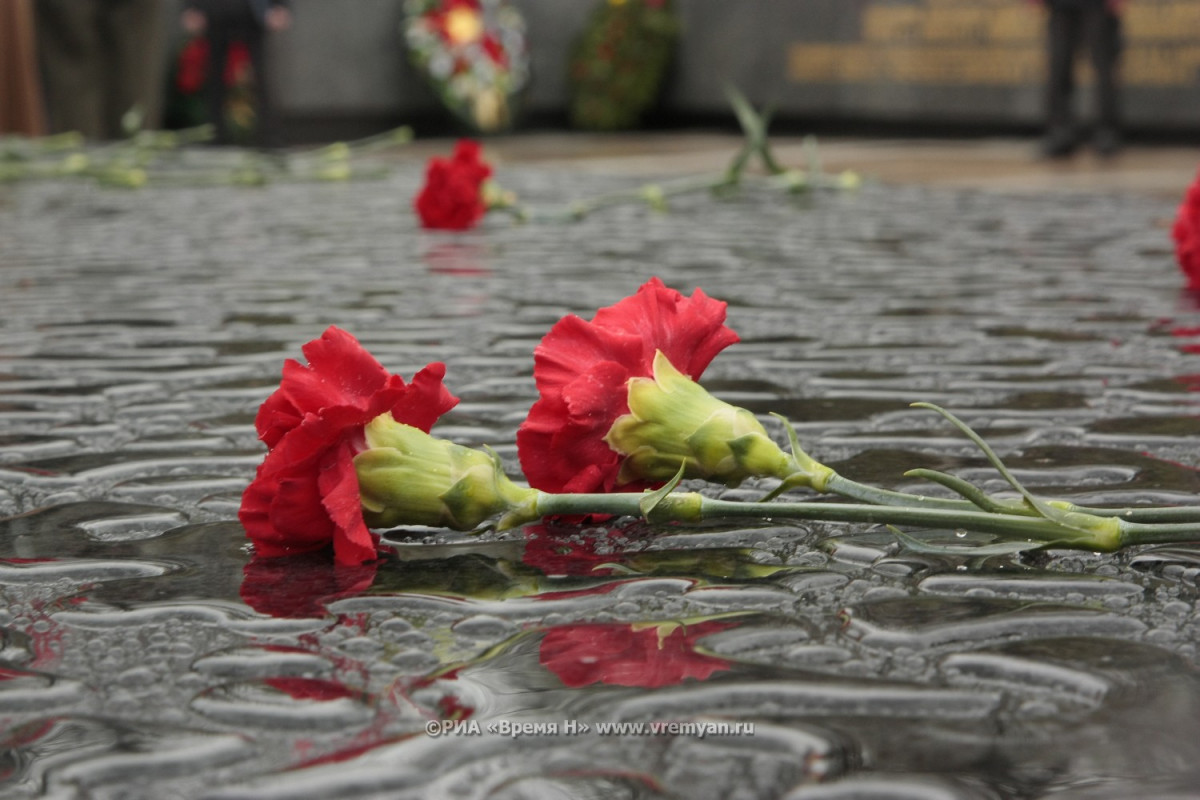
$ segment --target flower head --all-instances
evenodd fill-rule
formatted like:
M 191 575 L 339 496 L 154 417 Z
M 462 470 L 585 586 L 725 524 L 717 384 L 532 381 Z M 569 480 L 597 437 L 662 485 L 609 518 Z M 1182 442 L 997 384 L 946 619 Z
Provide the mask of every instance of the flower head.
M 481 157 L 480 144 L 471 140 L 459 140 L 450 159 L 438 157 L 431 158 L 427 166 L 426 181 L 414 201 L 414 207 L 424 227 L 432 229 L 465 230 L 474 226 L 486 213 L 488 205 L 483 186 L 491 174 L 491 168 Z
M 623 457 L 604 440 L 617 419 L 629 413 L 627 386 L 631 378 L 652 378 L 655 355 L 660 351 L 681 373 L 696 381 L 715 355 L 739 338 L 724 324 L 726 304 L 710 298 L 698 289 L 688 298 L 653 277 L 636 294 L 598 311 L 590 322 L 572 315 L 558 321 L 535 350 L 534 376 L 540 396 L 516 435 L 522 469 L 532 486 L 546 491 L 585 492 L 608 491 L 632 481 L 620 475 Z
M 728 661 L 695 651 L 699 638 L 733 627 L 732 623 L 711 620 L 687 625 L 674 622 L 642 625 L 616 624 L 589 624 L 567 625 L 550 629 L 543 637 L 539 652 L 540 663 L 554 674 L 568 687 L 577 688 L 596 683 L 611 685 L 652 688 L 678 684 L 687 679 L 703 681 L 713 674 L 731 668 Z
M 306 552 L 332 545 L 338 564 L 355 565 L 376 558 L 375 543 L 364 521 L 359 487 L 352 459 L 366 448 L 365 425 L 387 412 L 396 420 L 425 431 L 458 401 L 442 384 L 445 366 L 436 362 L 417 372 L 410 384 L 386 371 L 349 333 L 332 326 L 319 338 L 302 347 L 308 366 L 289 359 L 284 365 L 281 385 L 263 404 L 254 420 L 261 440 L 268 445 L 268 453 L 243 497 L 239 517 L 260 556 L 271 557 Z
M 1189 187 L 1178 210 L 1172 233 L 1176 248 L 1177 259 L 1180 267 L 1187 277 L 1189 289 L 1200 290 L 1200 173 Z

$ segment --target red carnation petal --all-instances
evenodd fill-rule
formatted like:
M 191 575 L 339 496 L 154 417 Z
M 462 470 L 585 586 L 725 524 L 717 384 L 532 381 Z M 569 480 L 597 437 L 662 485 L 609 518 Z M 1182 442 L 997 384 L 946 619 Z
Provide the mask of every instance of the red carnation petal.
M 459 399 L 450 393 L 443 383 L 446 367 L 442 362 L 433 362 L 416 373 L 404 393 L 391 408 L 392 415 L 397 421 L 418 428 L 427 433 L 439 418 L 458 403 Z
M 696 381 L 715 355 L 726 347 L 739 341 L 738 335 L 724 325 L 727 303 L 710 299 L 700 288 L 689 298 L 667 287 L 656 276 L 639 288 L 636 294 L 610 307 L 599 310 L 593 320 L 595 325 L 636 335 L 643 343 L 643 357 L 648 375 L 656 350 L 661 350 L 676 368 Z
M 574 315 L 568 315 L 555 324 L 535 349 L 535 379 L 539 393 L 553 392 L 575 380 L 579 373 L 589 370 L 599 362 L 613 362 L 625 365 L 628 376 L 650 374 L 652 363 L 644 364 L 642 360 L 645 344 L 639 336 L 620 331 L 601 328 Z
M 615 412 L 619 415 L 626 413 L 628 409 L 626 392 L 622 391 L 615 394 L 611 391 L 613 386 L 623 389 L 630 376 L 628 371 L 621 365 L 607 360 L 596 365 L 564 386 L 561 395 L 567 406 L 571 419 L 586 423 L 598 418 L 604 418 Z
M 272 448 L 287 432 L 298 425 L 305 415 L 327 407 L 344 405 L 357 406 L 365 405 L 372 395 L 380 389 L 388 377 L 387 371 L 352 335 L 332 325 L 319 338 L 304 345 L 302 350 L 309 363 L 306 367 L 291 358 L 285 362 L 280 386 L 259 409 L 255 422 L 260 438 Z
M 344 442 L 338 449 L 329 454 L 317 480 L 322 504 L 336 530 L 333 536 L 335 562 L 341 565 L 354 566 L 377 559 L 376 542 L 363 520 L 360 491 L 353 462 L 354 450 Z

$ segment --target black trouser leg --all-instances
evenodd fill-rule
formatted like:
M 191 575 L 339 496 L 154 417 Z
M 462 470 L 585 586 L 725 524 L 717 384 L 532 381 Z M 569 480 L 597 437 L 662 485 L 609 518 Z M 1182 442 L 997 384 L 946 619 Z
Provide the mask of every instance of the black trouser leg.
M 1051 134 L 1071 134 L 1074 126 L 1072 103 L 1074 92 L 1074 62 L 1081 38 L 1082 28 L 1081 11 L 1073 8 L 1052 7 L 1049 14 L 1048 35 L 1047 123 Z
M 1100 5 L 1089 8 L 1086 21 L 1086 35 L 1096 78 L 1097 106 L 1097 127 L 1101 130 L 1115 131 L 1120 124 L 1118 73 L 1120 54 L 1120 19 Z
M 246 32 L 245 42 L 249 55 L 253 72 L 257 114 L 254 141 L 259 147 L 274 147 L 277 143 L 277 135 L 272 93 L 266 64 L 265 37 L 262 31 L 256 30 Z
M 209 121 L 214 127 L 214 141 L 219 144 L 228 144 L 231 140 L 225 112 L 226 99 L 226 88 L 224 78 L 225 68 L 231 39 L 223 31 L 210 24 L 208 33 L 209 51 L 209 60 L 205 90 Z

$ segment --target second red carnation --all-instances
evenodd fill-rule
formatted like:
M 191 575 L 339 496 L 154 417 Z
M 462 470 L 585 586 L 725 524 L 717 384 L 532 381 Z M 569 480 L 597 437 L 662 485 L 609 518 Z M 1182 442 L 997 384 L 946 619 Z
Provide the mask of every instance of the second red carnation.
M 490 165 L 481 158 L 480 144 L 470 140 L 459 140 L 450 159 L 435 157 L 428 162 L 425 183 L 414 201 L 414 207 L 423 227 L 431 229 L 466 230 L 476 225 L 488 209 L 483 190 L 483 183 L 493 174 Z
M 681 371 L 695 381 L 719 351 L 739 340 L 737 334 L 725 325 L 726 303 L 711 299 L 698 289 L 688 298 L 653 277 L 633 295 L 597 312 L 590 322 L 570 314 L 556 323 L 535 350 L 534 374 L 540 396 L 516 434 L 521 467 L 532 487 L 551 492 L 606 492 L 617 488 L 622 456 L 611 448 L 604 438 L 617 418 L 629 412 L 626 386 L 631 378 L 652 376 L 655 353 L 659 350 Z

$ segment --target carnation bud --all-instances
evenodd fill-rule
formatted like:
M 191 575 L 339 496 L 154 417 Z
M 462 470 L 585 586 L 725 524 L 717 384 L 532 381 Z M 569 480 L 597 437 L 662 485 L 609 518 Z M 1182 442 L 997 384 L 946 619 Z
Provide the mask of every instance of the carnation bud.
M 368 448 L 354 458 L 360 490 L 364 519 L 371 528 L 414 524 L 470 530 L 501 514 L 507 514 L 500 526 L 505 527 L 535 519 L 534 499 L 538 493 L 534 490 L 517 486 L 508 479 L 495 455 L 461 446 L 434 437 L 412 426 L 396 422 L 388 413 L 371 421 L 364 429 Z

